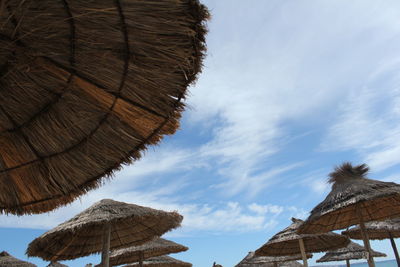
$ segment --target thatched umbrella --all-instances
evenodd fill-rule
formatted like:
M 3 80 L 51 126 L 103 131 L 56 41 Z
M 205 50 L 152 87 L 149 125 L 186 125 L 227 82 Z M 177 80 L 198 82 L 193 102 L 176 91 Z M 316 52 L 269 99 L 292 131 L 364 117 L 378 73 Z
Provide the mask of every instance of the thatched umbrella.
M 46 266 L 49 267 L 69 267 L 67 265 L 59 263 L 60 262 L 52 262 L 48 265 Z
M 384 182 L 365 178 L 369 168 L 364 164 L 353 167 L 350 163 L 344 163 L 340 167 L 336 167 L 334 172 L 330 173 L 330 177 L 329 182 L 332 183 L 332 190 L 325 199 L 312 210 L 310 216 L 299 230 L 300 233 L 319 233 L 346 228 L 352 225 L 360 224 L 363 233 L 365 233 L 363 238 L 364 244 L 368 252 L 368 263 L 370 267 L 375 267 L 368 238 L 368 234 L 364 231 L 366 221 L 382 220 L 400 215 L 400 185 L 390 182 Z
M 315 234 L 298 234 L 297 231 L 304 221 L 294 218 L 292 218 L 292 223 L 291 225 L 275 235 L 265 244 L 254 252 L 256 256 L 284 256 L 302 254 L 302 258 L 305 266 L 308 266 L 306 253 L 319 252 L 345 247 L 350 241 L 346 236 L 340 235 L 330 232 L 331 233 Z
M 350 267 L 350 260 L 361 259 L 366 258 L 367 255 L 367 251 L 364 247 L 353 242 L 349 242 L 351 243 L 346 247 L 345 247 L 335 250 L 327 252 L 324 256 L 317 260 L 316 262 L 321 262 L 342 261 L 346 261 L 346 263 L 347 267 Z M 386 257 L 386 254 L 382 253 L 372 250 L 373 257 Z
M 12 256 L 8 253 L 6 251 L 2 251 L 1 253 L 0 251 L 0 267 L 35 267 L 37 266 L 33 264 L 25 261 L 20 260 Z
M 181 261 L 168 256 L 158 256 L 160 257 L 156 257 L 148 259 L 143 262 L 143 266 L 148 267 L 192 267 L 191 263 Z M 138 262 L 127 265 L 122 266 L 124 267 L 139 267 L 139 263 Z
M 50 0 L 2 0 L 0 8 L 0 213 L 27 214 L 45 212 L 70 202 L 88 191 L 98 187 L 120 167 L 139 158 L 143 150 L 149 145 L 158 143 L 164 135 L 173 134 L 179 126 L 180 115 L 184 108 L 183 100 L 189 85 L 193 83 L 200 71 L 205 49 L 205 21 L 209 15 L 207 9 L 196 0 L 73 0 L 54 1 Z
M 369 239 L 375 240 L 376 239 L 380 240 L 389 238 L 397 261 L 398 266 L 400 267 L 400 260 L 396 245 L 394 239 L 400 237 L 400 218 L 394 218 L 396 219 L 391 219 L 383 221 L 379 221 L 369 222 L 365 224 L 365 230 L 367 231 Z M 363 239 L 360 226 L 357 226 L 341 233 L 348 236 L 353 239 Z
M 288 256 L 280 256 L 276 257 L 260 256 L 256 257 L 254 252 L 249 252 L 247 256 L 240 262 L 234 267 L 269 267 L 296 266 L 303 266 L 297 262 L 295 261 L 303 258 L 301 254 Z M 307 258 L 311 258 L 312 254 L 308 253 L 306 254 Z
M 139 262 L 139 266 L 143 260 L 172 253 L 176 253 L 186 251 L 188 250 L 188 247 L 179 244 L 172 241 L 161 238 L 157 238 L 144 244 L 139 246 L 133 246 L 125 248 L 115 250 L 110 253 L 110 266 L 120 265 L 135 262 Z
M 134 245 L 140 245 L 157 237 L 174 228 L 179 227 L 183 217 L 175 212 L 168 212 L 106 199 L 98 202 L 69 220 L 61 224 L 32 241 L 28 246 L 27 253 L 30 256 L 36 256 L 50 261 L 74 259 L 92 254 L 102 252 L 102 262 L 103 266 L 108 267 L 110 249 L 116 249 Z

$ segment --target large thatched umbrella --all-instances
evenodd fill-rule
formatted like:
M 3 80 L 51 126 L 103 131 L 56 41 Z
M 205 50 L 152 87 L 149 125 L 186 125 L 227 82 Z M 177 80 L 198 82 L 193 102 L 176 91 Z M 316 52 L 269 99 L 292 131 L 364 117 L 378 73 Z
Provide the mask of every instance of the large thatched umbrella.
M 298 234 L 297 231 L 303 222 L 303 220 L 292 218 L 292 223 L 291 225 L 275 235 L 266 243 L 260 248 L 255 251 L 255 256 L 284 256 L 302 254 L 302 258 L 305 266 L 308 266 L 306 253 L 319 252 L 345 247 L 350 241 L 346 236 L 340 235 L 330 232 L 331 233 L 315 234 Z
M 189 85 L 193 83 L 200 71 L 205 49 L 205 30 L 204 22 L 208 17 L 208 10 L 196 0 L 73 0 L 12 0 L 2 0 L 0 8 L 0 213 L 26 214 L 45 212 L 72 201 L 81 195 L 101 185 L 105 178 L 109 177 L 123 165 L 139 158 L 146 146 L 159 142 L 164 135 L 174 133 L 178 127 L 180 115 L 184 107 L 183 101 Z
M 1 253 L 0 251 L 0 267 L 35 267 L 37 266 L 33 264 L 25 261 L 20 260 L 12 256 L 8 253 L 6 251 L 2 251 Z
M 394 218 L 396 219 L 391 219 L 383 221 L 379 221 L 369 222 L 365 224 L 365 230 L 367 231 L 369 239 L 376 239 L 380 240 L 389 238 L 397 261 L 398 266 L 400 267 L 400 260 L 396 245 L 394 239 L 400 237 L 400 218 Z M 360 226 L 357 226 L 341 233 L 348 236 L 353 239 L 363 239 Z
M 110 253 L 110 266 L 119 265 L 136 262 L 139 262 L 139 266 L 143 260 L 172 253 L 176 253 L 186 251 L 188 250 L 188 247 L 179 244 L 172 241 L 161 238 L 157 238 L 153 240 L 148 242 L 147 242 L 142 245 L 138 246 L 133 246 L 125 248 L 115 250 Z
M 317 262 L 321 262 L 342 261 L 346 261 L 346 263 L 347 267 L 350 267 L 350 260 L 366 258 L 367 254 L 367 250 L 362 246 L 358 245 L 357 243 L 351 242 L 350 243 L 347 247 L 345 247 L 335 250 L 327 252 L 324 256 L 317 260 Z M 373 257 L 386 257 L 386 254 L 382 253 L 372 250 Z
M 271 257 L 265 256 L 260 256 L 256 257 L 254 252 L 249 252 L 247 256 L 240 262 L 234 267 L 270 267 L 297 266 L 303 266 L 297 262 L 295 261 L 303 258 L 301 254 L 288 256 L 279 256 L 275 257 L 269 256 Z M 307 253 L 307 258 L 311 258 L 313 254 Z
M 158 256 L 160 257 L 156 257 L 148 259 L 143 262 L 143 266 L 146 267 L 192 267 L 192 263 L 184 262 L 168 256 Z M 124 267 L 139 267 L 139 263 L 138 262 L 127 265 L 122 266 Z
M 400 185 L 389 182 L 383 182 L 365 178 L 369 168 L 364 164 L 353 167 L 350 163 L 344 163 L 340 167 L 336 167 L 334 172 L 330 173 L 330 177 L 329 182 L 332 183 L 332 190 L 325 199 L 312 210 L 310 216 L 299 230 L 300 233 L 319 233 L 346 228 L 352 225 L 360 224 L 363 233 L 365 233 L 363 238 L 364 244 L 368 252 L 368 263 L 370 267 L 375 267 L 367 234 L 364 230 L 365 226 L 364 221 L 382 220 L 400 215 Z
M 140 245 L 157 237 L 174 228 L 179 227 L 183 217 L 175 212 L 168 212 L 106 199 L 96 203 L 71 219 L 61 224 L 37 238 L 29 244 L 27 251 L 28 256 L 36 256 L 50 261 L 74 259 L 102 251 L 102 263 L 104 267 L 108 267 L 109 249 L 116 249 L 134 245 Z

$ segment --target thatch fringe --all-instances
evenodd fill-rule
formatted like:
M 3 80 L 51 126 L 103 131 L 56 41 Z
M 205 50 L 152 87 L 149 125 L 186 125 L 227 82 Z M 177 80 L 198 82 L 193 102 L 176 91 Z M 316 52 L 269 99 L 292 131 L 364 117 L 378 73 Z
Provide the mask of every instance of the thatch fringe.
M 143 264 L 144 267 L 192 267 L 192 263 L 184 262 L 168 256 L 158 256 L 160 257 L 155 257 L 144 261 Z M 126 265 L 122 266 L 124 267 L 136 267 L 140 266 L 138 262 L 134 263 L 133 263 Z

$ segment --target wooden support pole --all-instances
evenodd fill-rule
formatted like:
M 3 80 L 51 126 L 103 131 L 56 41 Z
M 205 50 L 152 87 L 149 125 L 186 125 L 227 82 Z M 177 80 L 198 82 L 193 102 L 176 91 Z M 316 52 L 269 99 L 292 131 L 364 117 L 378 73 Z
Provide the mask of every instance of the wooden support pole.
M 142 250 L 139 255 L 139 267 L 143 267 L 143 266 L 144 254 L 143 256 L 144 252 Z
M 111 224 L 107 224 L 104 226 L 103 235 L 103 240 L 102 253 L 102 257 L 101 266 L 104 267 L 109 267 L 109 255 L 110 247 L 111 229 Z
M 299 244 L 302 257 L 303 261 L 303 265 L 304 267 L 308 267 L 307 256 L 306 257 L 304 242 L 302 238 L 299 239 Z
M 278 267 L 278 263 L 276 262 L 272 263 L 274 264 L 274 267 Z
M 363 238 L 364 245 L 367 251 L 367 256 L 368 266 L 371 267 L 375 267 L 375 264 L 372 256 L 372 252 L 369 241 L 368 236 L 368 234 L 365 227 L 364 221 L 361 210 L 362 210 L 361 206 L 359 206 L 357 205 L 355 209 L 357 214 L 359 218 L 360 224 L 361 233 Z
M 388 232 L 390 239 L 391 244 L 395 255 L 398 267 L 400 267 L 400 260 L 397 248 L 393 237 L 391 233 L 389 232 Z
M 349 267 L 350 267 L 350 260 L 348 258 L 346 261 L 346 266 Z

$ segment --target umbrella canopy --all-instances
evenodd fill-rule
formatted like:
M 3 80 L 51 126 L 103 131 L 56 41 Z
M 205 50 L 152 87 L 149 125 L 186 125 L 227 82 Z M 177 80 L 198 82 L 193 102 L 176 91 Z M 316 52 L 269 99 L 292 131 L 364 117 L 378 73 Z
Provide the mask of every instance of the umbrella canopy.
M 346 247 L 331 251 L 327 252 L 324 256 L 317 260 L 317 262 L 322 262 L 341 261 L 350 260 L 361 259 L 366 258 L 366 254 L 367 250 L 364 247 L 353 242 L 349 242 L 351 243 Z M 374 251 L 372 251 L 373 257 L 386 257 L 386 254 Z
M 183 217 L 175 212 L 168 212 L 106 199 L 98 202 L 69 220 L 61 224 L 32 241 L 28 246 L 27 253 L 30 256 L 36 256 L 51 261 L 72 259 L 85 256 L 102 251 L 103 237 L 103 230 L 105 225 L 111 225 L 110 242 L 110 249 L 116 249 L 129 246 L 142 244 L 157 237 L 174 228 L 179 227 Z
M 139 246 L 133 246 L 112 251 L 110 255 L 110 266 L 125 264 L 129 263 L 142 261 L 146 259 L 173 253 L 183 252 L 188 250 L 188 247 L 179 244 L 172 241 L 161 238 L 157 238 L 144 244 Z
M 33 264 L 25 261 L 20 260 L 12 256 L 8 253 L 4 251 L 3 251 L 1 252 L 0 253 L 0 267 L 35 267 L 37 266 Z
M 158 143 L 164 135 L 174 133 L 178 127 L 180 115 L 184 107 L 183 101 L 189 85 L 194 82 L 200 70 L 205 51 L 205 21 L 209 15 L 207 9 L 196 0 L 115 0 L 64 0 L 60 1 L 46 0 L 7 0 L 1 1 L 0 14 L 0 213 L 27 214 L 45 212 L 70 202 L 88 191 L 98 187 L 121 166 L 139 158 L 146 146 Z
M 325 199 L 312 210 L 309 217 L 298 231 L 301 233 L 319 233 L 346 228 L 352 225 L 360 224 L 360 220 L 356 211 L 360 211 L 365 222 L 370 221 L 386 219 L 392 217 L 400 216 L 400 185 L 395 183 L 379 181 L 365 178 L 369 168 L 364 164 L 353 167 L 350 163 L 345 163 L 339 167 L 336 167 L 334 172 L 330 173 L 330 177 L 329 182 L 332 183 L 332 190 Z
M 59 263 L 60 262 L 52 262 L 48 265 L 46 266 L 49 267 L 69 267 L 67 265 Z
M 150 267 L 192 267 L 191 263 L 181 261 L 168 256 L 158 256 L 160 257 L 156 257 L 149 259 L 148 259 L 143 262 L 143 266 Z M 124 267 L 138 267 L 140 263 L 133 263 L 128 265 L 124 265 Z
M 396 219 L 391 219 L 383 221 L 375 221 L 366 223 L 365 225 L 366 231 L 367 229 L 369 239 L 378 240 L 388 239 L 392 237 L 396 238 L 400 237 L 400 218 L 394 218 Z M 362 239 L 362 236 L 360 226 L 358 225 L 346 231 L 341 232 L 353 239 Z
M 289 256 L 283 256 L 273 257 L 261 256 L 257 257 L 254 252 L 249 252 L 247 256 L 240 262 L 234 267 L 273 267 L 275 262 L 279 264 L 275 265 L 276 266 L 303 266 L 300 264 L 294 260 L 298 260 L 302 259 L 302 255 L 300 254 Z M 308 253 L 306 258 L 311 258 L 312 254 Z

